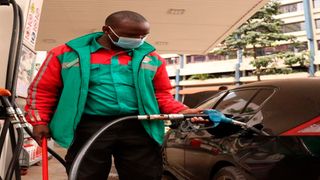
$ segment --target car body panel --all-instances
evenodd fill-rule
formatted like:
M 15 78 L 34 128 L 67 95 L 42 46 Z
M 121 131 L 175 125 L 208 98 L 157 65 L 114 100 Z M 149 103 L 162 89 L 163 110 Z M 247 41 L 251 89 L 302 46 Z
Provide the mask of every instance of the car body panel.
M 207 129 L 202 126 L 193 129 L 184 128 L 189 123 L 182 122 L 179 128 L 169 130 L 166 136 L 164 152 L 166 168 L 169 168 L 176 164 L 175 159 L 183 157 L 183 159 L 179 159 L 179 169 L 173 168 L 176 174 L 182 174 L 183 179 L 211 179 L 216 172 L 223 167 L 230 166 L 236 167 L 247 174 L 248 179 L 278 179 L 279 177 L 289 179 L 300 177 L 304 177 L 304 179 L 315 179 L 320 178 L 320 171 L 315 169 L 320 169 L 320 137 L 278 136 L 292 129 L 320 116 L 320 79 L 295 79 L 293 80 L 260 82 L 242 86 L 216 95 L 198 107 L 207 109 L 212 108 L 216 109 L 222 112 L 227 116 L 238 119 L 266 132 L 272 136 L 264 136 L 258 135 L 251 131 L 229 124 L 221 124 L 214 128 Z M 172 155 L 172 149 L 175 149 L 175 155 Z

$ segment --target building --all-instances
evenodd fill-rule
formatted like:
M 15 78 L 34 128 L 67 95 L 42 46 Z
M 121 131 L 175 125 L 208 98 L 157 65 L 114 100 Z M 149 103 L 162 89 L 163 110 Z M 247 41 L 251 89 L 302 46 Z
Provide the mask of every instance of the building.
M 167 63 L 167 70 L 173 85 L 180 94 L 186 94 L 210 90 L 217 90 L 222 85 L 235 85 L 235 68 L 238 62 L 236 51 L 233 55 L 226 56 L 210 54 L 204 55 L 199 55 L 165 56 Z M 259 56 L 271 54 L 273 51 L 286 50 L 297 52 L 304 50 L 308 50 L 309 48 L 306 32 L 305 19 L 303 0 L 280 0 L 280 14 L 275 16 L 284 22 L 282 29 L 284 33 L 296 36 L 298 41 L 302 42 L 302 46 L 298 49 L 294 48 L 289 44 L 280 44 L 275 47 L 267 48 L 259 48 Z M 310 7 L 311 17 L 313 21 L 312 28 L 315 41 L 315 75 L 319 77 L 320 51 L 320 0 L 310 0 Z M 256 76 L 252 73 L 255 68 L 250 64 L 251 58 L 244 58 L 240 66 L 240 70 L 242 71 L 242 76 L 239 80 L 243 83 L 256 81 Z M 304 72 L 294 73 L 286 75 L 267 75 L 261 76 L 262 80 L 270 79 L 285 78 L 308 77 L 309 75 L 306 69 Z M 187 80 L 190 76 L 198 74 L 210 74 L 211 78 L 204 80 Z M 176 76 L 178 72 L 180 76 Z

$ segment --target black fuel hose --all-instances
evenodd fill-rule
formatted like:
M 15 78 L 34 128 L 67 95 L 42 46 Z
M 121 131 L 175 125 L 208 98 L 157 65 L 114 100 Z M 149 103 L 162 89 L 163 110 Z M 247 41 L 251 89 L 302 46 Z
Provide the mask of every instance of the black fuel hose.
M 19 160 L 20 152 L 19 152 L 16 151 L 19 149 L 20 144 L 18 145 L 19 142 L 16 142 L 20 140 L 18 139 L 21 138 L 23 142 L 23 140 L 25 138 L 19 136 L 18 131 L 19 130 L 15 128 L 20 128 L 22 131 L 22 129 L 19 123 L 19 125 L 15 125 L 11 123 L 10 127 L 9 128 L 9 135 L 11 140 L 12 154 L 13 155 L 11 160 L 10 162 L 18 160 Z M 20 171 L 20 167 L 19 163 L 16 163 L 14 162 L 14 170 L 12 170 L 15 174 L 16 180 L 20 180 L 21 178 Z M 20 151 L 22 150 L 23 143 L 21 145 L 21 149 Z M 18 153 L 19 156 L 17 158 L 16 155 Z M 12 179 L 12 174 L 11 177 Z M 9 167 L 8 168 L 9 170 Z
M 48 152 L 55 158 L 65 167 L 66 165 L 66 163 L 64 159 L 60 156 L 55 151 L 48 147 Z M 35 139 L 33 135 L 32 134 L 31 130 L 27 127 L 25 125 L 24 129 L 31 138 Z
M 97 138 L 109 128 L 113 125 L 120 122 L 128 120 L 180 120 L 184 120 L 190 118 L 197 117 L 201 117 L 205 119 L 209 118 L 208 114 L 157 114 L 153 115 L 145 115 L 129 116 L 117 119 L 107 124 L 97 131 L 85 144 L 81 149 L 77 155 L 71 166 L 69 173 L 69 177 L 68 180 L 76 180 L 77 178 L 77 174 L 78 170 L 83 158 L 91 146 Z M 254 132 L 263 134 L 262 132 L 257 129 L 253 127 L 249 127 L 246 123 L 234 120 L 233 119 L 230 123 L 253 130 Z
M 32 133 L 31 129 L 26 125 L 27 123 L 27 121 L 22 111 L 15 102 L 13 104 L 15 108 L 15 110 L 22 126 L 27 134 L 33 139 L 35 140 L 35 138 Z M 55 151 L 48 147 L 48 152 L 55 158 L 65 167 L 65 163 L 66 164 L 64 159 L 55 152 Z
M 4 145 L 5 139 L 6 141 L 6 136 L 11 123 L 10 122 L 9 120 L 5 119 L 4 124 L 2 128 L 1 134 L 0 137 L 0 156 L 1 158 L 2 150 Z
M 69 173 L 69 180 L 76 180 L 77 178 L 77 172 L 83 158 L 85 154 L 86 154 L 90 147 L 99 136 L 105 131 L 113 125 L 120 122 L 128 120 L 183 120 L 187 118 L 198 117 L 208 118 L 208 115 L 204 114 L 162 114 L 158 115 L 145 115 L 129 116 L 117 119 L 107 124 L 100 129 L 92 136 L 91 137 L 80 150 L 71 166 Z
M 16 94 L 16 87 L 19 69 L 21 48 L 22 47 L 23 29 L 23 16 L 22 11 L 18 4 L 17 4 L 15 0 L 11 0 L 8 2 L 12 5 L 13 11 L 13 27 L 12 31 L 8 62 L 7 66 L 6 83 L 6 89 L 10 90 L 13 94 L 12 96 L 7 98 L 2 98 L 7 100 L 9 104 L 6 102 L 4 102 L 7 108 L 10 107 L 13 109 L 10 102 L 14 102 Z M 11 180 L 15 170 L 15 179 L 19 180 L 21 179 L 19 161 L 19 157 L 22 150 L 24 136 L 22 127 L 20 125 L 16 115 L 9 114 L 9 118 L 12 124 L 13 125 L 9 125 L 9 129 L 12 148 L 12 157 L 10 162 L 6 173 L 5 180 Z M 14 131 L 15 129 L 17 133 L 17 143 L 16 138 Z M 14 113 L 14 111 L 10 113 Z
M 23 13 L 20 6 L 16 5 L 17 7 L 19 22 L 19 35 L 18 39 L 16 52 L 14 65 L 12 81 L 10 92 L 11 90 L 12 94 L 10 101 L 12 104 L 15 100 L 16 94 L 17 81 L 19 72 L 19 68 L 21 59 L 21 54 L 23 38 L 23 24 L 24 20 L 23 17 Z M 14 0 L 11 1 L 14 2 Z
M 77 155 L 74 161 L 71 166 L 69 173 L 69 180 L 75 180 L 77 179 L 77 175 L 78 169 L 81 163 L 84 156 L 87 152 L 90 147 L 94 142 L 102 133 L 113 125 L 120 122 L 128 120 L 137 120 L 138 118 L 138 116 L 128 116 L 126 117 L 120 118 L 113 121 L 109 123 L 104 126 L 91 137 L 85 144 Z
M 6 89 L 10 90 L 10 91 L 12 90 L 12 86 L 14 69 L 14 62 L 15 54 L 17 46 L 16 47 L 18 32 L 18 18 L 19 14 L 17 6 L 18 6 L 14 0 L 10 0 L 11 5 L 12 3 L 13 13 L 13 27 L 11 36 L 11 40 L 9 52 L 8 62 L 7 66 L 6 83 Z
M 14 170 L 16 173 L 16 179 L 21 180 L 19 168 L 20 170 L 19 163 L 19 157 L 22 149 L 24 136 L 23 138 L 23 131 L 18 117 L 7 96 L 0 96 L 2 104 L 6 107 L 7 116 L 6 121 L 10 121 L 13 127 L 13 128 L 10 129 L 10 125 L 9 128 L 13 154 L 7 170 L 6 173 L 5 180 L 11 180 Z M 16 143 L 15 141 L 15 136 L 14 129 L 16 130 L 18 138 Z
M 15 148 L 13 152 L 13 156 L 9 164 L 8 168 L 6 172 L 5 180 L 12 180 L 12 178 L 14 170 L 17 170 L 16 166 L 18 165 L 18 169 L 19 167 L 19 159 L 20 153 L 22 150 L 24 136 L 23 135 L 23 131 L 21 127 L 18 127 L 14 129 L 16 129 L 18 138 L 17 139 L 17 143 Z M 16 175 L 16 179 L 21 179 L 20 175 Z M 20 173 L 20 171 L 16 171 L 16 173 Z

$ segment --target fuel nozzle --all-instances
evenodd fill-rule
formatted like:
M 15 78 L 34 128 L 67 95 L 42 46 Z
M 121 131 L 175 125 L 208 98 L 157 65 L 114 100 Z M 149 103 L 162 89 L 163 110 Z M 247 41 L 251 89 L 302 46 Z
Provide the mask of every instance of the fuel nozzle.
M 246 126 L 246 123 L 239 121 L 234 120 L 231 118 L 226 117 L 224 114 L 217 110 L 211 109 L 207 110 L 204 110 L 202 114 L 163 114 L 143 115 L 138 115 L 138 120 L 184 120 L 195 117 L 202 117 L 203 119 L 207 119 L 214 123 L 213 127 L 214 127 L 218 126 L 221 122 L 225 123 L 229 123 L 242 126 Z
M 210 117 L 206 114 L 154 114 L 152 115 L 138 115 L 138 120 L 186 120 L 187 118 L 200 117 L 204 118 L 206 119 Z

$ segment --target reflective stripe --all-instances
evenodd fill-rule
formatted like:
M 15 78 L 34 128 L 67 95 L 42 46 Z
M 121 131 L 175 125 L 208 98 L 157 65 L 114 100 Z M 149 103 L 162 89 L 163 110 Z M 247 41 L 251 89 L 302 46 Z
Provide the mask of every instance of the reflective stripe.
M 147 56 L 146 55 L 142 62 L 145 63 L 149 63 L 151 60 L 152 59 Z
M 157 67 L 155 66 L 153 66 L 149 64 L 142 63 L 141 65 L 141 69 L 147 69 L 153 71 L 157 71 Z
M 32 114 L 31 110 L 29 110 L 28 113 L 28 115 L 31 121 L 34 122 L 35 122 L 35 120 Z
M 41 118 L 39 114 L 38 110 L 34 110 L 34 113 L 37 121 L 41 121 Z
M 62 63 L 62 68 L 69 68 L 73 66 L 79 66 L 79 58 L 74 59 L 76 60 L 70 62 L 64 63 Z
M 53 56 L 53 53 L 51 53 L 45 62 L 44 66 L 43 67 L 39 73 L 39 75 L 35 81 L 35 82 L 32 88 L 33 91 L 32 92 L 31 109 L 37 109 L 36 108 L 36 100 L 37 86 L 43 75 L 46 70 L 49 63 Z M 30 110 L 32 111 L 34 110 L 32 110 Z M 39 120 L 38 118 L 37 120 Z

